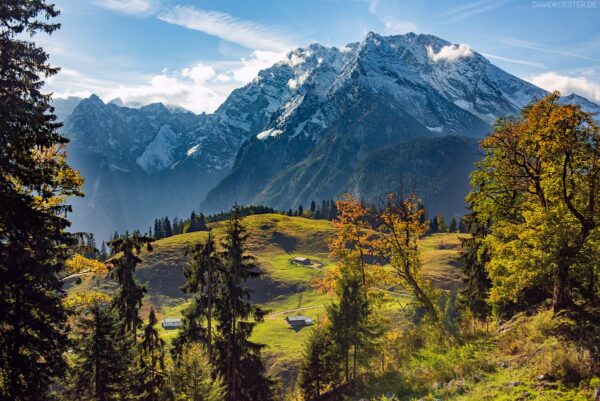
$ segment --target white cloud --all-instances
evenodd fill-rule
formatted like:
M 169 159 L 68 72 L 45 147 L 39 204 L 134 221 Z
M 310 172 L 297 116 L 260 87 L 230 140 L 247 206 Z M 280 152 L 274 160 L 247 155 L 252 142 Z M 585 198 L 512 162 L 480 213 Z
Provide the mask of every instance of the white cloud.
M 193 82 L 197 84 L 201 84 L 215 77 L 216 73 L 213 67 L 205 65 L 199 62 L 197 65 L 191 68 L 183 68 L 181 75 L 184 77 L 190 78 Z
M 471 48 L 466 44 L 461 44 L 457 45 L 451 45 L 443 46 L 437 54 L 431 46 L 427 46 L 427 52 L 429 57 L 432 61 L 437 62 L 441 60 L 454 61 L 462 57 L 469 57 L 473 55 Z
M 96 0 L 95 3 L 102 7 L 119 12 L 132 15 L 147 14 L 154 12 L 159 5 L 159 0 Z
M 94 78 L 71 69 L 62 69 L 59 74 L 50 78 L 47 82 L 49 91 L 55 91 L 55 97 L 62 97 L 75 96 L 86 97 L 94 93 L 106 101 L 119 98 L 126 104 L 145 104 L 160 102 L 171 105 L 178 105 L 194 112 L 212 112 L 217 109 L 234 89 L 253 80 L 260 70 L 267 68 L 284 58 L 285 54 L 267 51 L 256 50 L 250 56 L 235 62 L 217 62 L 211 63 L 199 62 L 192 66 L 170 72 L 166 69 L 162 69 L 160 73 L 153 75 L 142 75 L 121 77 L 114 81 Z
M 531 83 L 549 91 L 558 91 L 563 95 L 569 95 L 573 93 L 577 94 L 597 103 L 600 103 L 600 84 L 591 81 L 585 77 L 574 77 L 562 75 L 552 72 L 549 72 L 532 76 L 528 78 Z
M 239 82 L 246 83 L 255 78 L 260 70 L 270 67 L 277 62 L 281 60 L 285 55 L 284 53 L 259 50 L 255 50 L 249 59 L 243 58 L 241 60 L 241 66 L 228 72 L 232 79 Z
M 206 33 L 251 49 L 255 49 L 275 51 L 285 51 L 292 47 L 283 29 L 276 27 L 270 27 L 259 23 L 248 21 L 244 21 L 225 13 L 220 12 L 203 10 L 190 6 L 176 6 L 170 10 L 164 12 L 157 17 L 166 22 Z

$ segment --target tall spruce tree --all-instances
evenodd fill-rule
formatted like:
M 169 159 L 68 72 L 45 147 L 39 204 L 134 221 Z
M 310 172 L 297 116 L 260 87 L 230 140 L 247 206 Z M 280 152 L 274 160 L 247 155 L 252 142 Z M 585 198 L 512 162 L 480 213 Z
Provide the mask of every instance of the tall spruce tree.
M 141 388 L 142 392 L 140 400 L 145 401 L 156 401 L 160 399 L 161 391 L 166 379 L 165 366 L 165 351 L 166 345 L 155 327 L 157 321 L 155 313 L 153 308 L 151 308 L 147 325 L 145 326 L 143 336 L 140 345 L 140 359 L 142 383 Z
M 311 332 L 305 344 L 303 357 L 299 372 L 299 385 L 304 399 L 309 400 L 318 398 L 324 390 L 336 385 L 339 381 L 340 377 L 340 365 L 339 356 L 332 338 L 330 328 L 317 326 Z
M 359 352 L 364 351 L 363 347 L 370 348 L 371 342 L 377 338 L 374 327 L 371 322 L 371 306 L 362 288 L 362 280 L 358 274 L 349 274 L 340 277 L 338 287 L 339 285 L 338 301 L 334 302 L 327 307 L 328 317 L 332 325 L 332 338 L 343 360 L 344 370 L 344 376 L 346 381 L 356 377 L 359 357 Z
M 65 230 L 70 225 L 65 215 L 71 210 L 63 201 L 71 195 L 80 195 L 82 180 L 67 164 L 63 146 L 69 141 L 57 132 L 61 125 L 57 120 L 50 103 L 51 96 L 41 92 L 45 79 L 59 71 L 48 64 L 48 53 L 28 39 L 37 34 L 51 34 L 61 26 L 50 21 L 60 13 L 47 1 L 3 0 L 0 4 L 0 398 L 13 401 L 49 399 L 49 389 L 52 382 L 64 374 L 65 366 L 63 355 L 66 345 L 66 314 L 61 301 L 63 294 L 58 276 L 63 268 L 68 249 L 73 242 Z
M 73 366 L 68 390 L 66 395 L 69 400 L 77 401 L 86 400 L 100 401 L 125 400 L 131 393 L 131 385 L 133 381 L 130 373 L 130 362 L 132 357 L 133 343 L 131 337 L 122 335 L 122 322 L 115 310 L 108 305 L 101 302 L 94 302 L 83 316 L 77 325 L 73 356 Z
M 142 322 L 139 314 L 143 297 L 146 291 L 145 286 L 139 284 L 135 278 L 135 271 L 137 264 L 142 261 L 138 256 L 143 246 L 152 251 L 152 238 L 141 236 L 126 236 L 110 242 L 109 244 L 115 255 L 107 263 L 112 267 L 110 275 L 117 281 L 119 288 L 113 301 L 123 321 L 123 327 L 125 332 L 131 332 L 136 339 L 137 329 Z
M 472 212 L 464 217 L 464 221 L 471 236 L 467 238 L 461 239 L 462 243 L 462 250 L 460 259 L 463 263 L 463 270 L 466 284 L 459 294 L 459 300 L 462 305 L 470 310 L 475 317 L 482 319 L 486 318 L 491 312 L 489 304 L 487 302 L 491 286 L 491 282 L 485 268 L 490 259 L 490 255 L 488 250 L 484 241 L 489 232 L 488 224 L 479 220 L 476 213 Z
M 213 315 L 216 303 L 223 301 L 217 297 L 222 295 L 217 291 L 223 282 L 223 265 L 215 247 L 214 240 L 209 232 L 206 242 L 198 244 L 188 251 L 190 262 L 184 269 L 184 274 L 186 281 L 182 289 L 183 293 L 194 295 L 192 303 L 183 313 L 184 317 L 184 326 L 179 335 L 174 341 L 174 351 L 178 357 L 186 344 L 197 342 L 205 344 L 208 352 L 208 356 L 212 361 L 213 353 Z M 206 327 L 202 326 L 206 319 Z
M 245 245 L 248 236 L 246 230 L 241 221 L 239 207 L 235 206 L 232 211 L 230 220 L 227 222 L 225 236 L 221 243 L 223 250 L 220 254 L 223 262 L 225 279 L 221 287 L 220 302 L 216 303 L 215 318 L 217 322 L 218 335 L 215 342 L 217 369 L 224 378 L 227 391 L 227 401 L 264 401 L 273 399 L 273 381 L 266 377 L 265 369 L 261 356 L 261 351 L 265 346 L 249 340 L 255 325 L 263 320 L 265 312 L 257 306 L 250 303 L 251 290 L 247 286 L 247 281 L 259 276 L 253 257 L 245 254 Z

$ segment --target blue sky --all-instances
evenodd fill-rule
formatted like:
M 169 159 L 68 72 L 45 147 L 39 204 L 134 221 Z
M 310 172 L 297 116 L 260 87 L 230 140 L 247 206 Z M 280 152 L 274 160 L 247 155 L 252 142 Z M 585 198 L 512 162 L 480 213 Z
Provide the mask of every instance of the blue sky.
M 51 61 L 62 68 L 62 72 L 50 80 L 48 87 L 58 96 L 99 94 L 105 101 L 118 97 L 131 104 L 161 101 L 182 106 L 197 112 L 214 110 L 233 89 L 250 81 L 260 69 L 270 66 L 291 49 L 315 42 L 338 47 L 360 40 L 369 30 L 384 35 L 410 32 L 434 34 L 453 43 L 465 44 L 505 70 L 547 89 L 578 93 L 600 103 L 600 0 L 581 1 L 479 0 L 453 1 L 397 0 L 238 0 L 54 0 L 61 12 L 62 29 L 50 37 L 41 36 L 36 39 L 51 53 Z

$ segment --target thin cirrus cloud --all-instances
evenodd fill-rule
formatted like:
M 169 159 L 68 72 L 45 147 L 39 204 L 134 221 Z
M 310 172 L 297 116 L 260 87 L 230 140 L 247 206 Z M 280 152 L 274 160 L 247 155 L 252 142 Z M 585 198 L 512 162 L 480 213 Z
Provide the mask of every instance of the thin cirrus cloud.
M 553 72 L 546 72 L 546 73 L 530 76 L 527 80 L 533 84 L 549 91 L 558 91 L 563 95 L 569 95 L 573 93 L 577 94 L 597 103 L 600 103 L 600 84 L 594 82 L 585 77 L 575 77 L 563 75 Z
M 96 0 L 95 3 L 101 7 L 119 12 L 126 14 L 135 15 L 139 15 L 150 14 L 156 10 L 159 6 L 159 0 Z
M 548 67 L 547 66 L 541 63 L 524 60 L 515 59 L 486 53 L 481 53 L 483 56 L 489 59 L 503 61 L 511 63 L 529 66 L 541 69 L 545 69 Z
M 174 8 L 162 12 L 157 16 L 162 21 L 206 33 L 251 49 L 256 49 L 281 52 L 291 49 L 293 46 L 284 29 L 280 27 L 272 27 L 255 22 L 241 20 L 223 12 L 208 11 L 189 6 L 175 6 Z
M 591 60 L 593 61 L 598 60 L 591 57 L 573 52 L 560 49 L 553 48 L 535 43 L 530 42 L 512 38 L 502 38 L 498 41 L 501 43 L 509 46 L 521 48 L 538 51 L 542 52 L 547 53 L 576 58 L 586 60 Z
M 508 0 L 484 0 L 477 2 L 471 3 L 451 9 L 445 12 L 432 16 L 429 20 L 443 20 L 445 22 L 454 23 L 471 17 L 475 15 L 487 12 L 498 8 L 504 4 Z

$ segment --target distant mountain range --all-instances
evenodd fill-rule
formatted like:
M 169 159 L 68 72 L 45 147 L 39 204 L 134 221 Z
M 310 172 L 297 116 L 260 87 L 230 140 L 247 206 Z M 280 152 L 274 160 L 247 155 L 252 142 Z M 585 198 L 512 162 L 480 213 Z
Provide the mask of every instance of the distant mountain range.
M 71 161 L 84 174 L 86 198 L 74 201 L 74 229 L 93 232 L 106 239 L 113 231 L 147 227 L 159 215 L 186 217 L 192 209 L 214 212 L 229 208 L 234 203 L 258 203 L 285 209 L 350 192 L 367 201 L 376 201 L 389 190 L 414 190 L 420 195 L 431 212 L 459 215 L 464 213 L 464 197 L 468 189 L 468 175 L 479 156 L 477 140 L 489 133 L 497 117 L 514 115 L 526 104 L 545 95 L 545 91 L 498 68 L 478 53 L 452 44 L 435 36 L 410 34 L 384 37 L 370 32 L 361 43 L 350 43 L 342 49 L 315 44 L 292 51 L 283 60 L 260 72 L 252 82 L 234 91 L 214 113 L 197 115 L 182 109 L 156 104 L 135 108 L 125 107 L 118 101 L 104 102 L 94 95 L 87 99 L 55 99 L 56 114 L 66 122 L 62 132 L 72 140 L 69 149 Z M 563 101 L 580 103 L 587 111 L 600 112 L 600 106 L 572 94 Z

